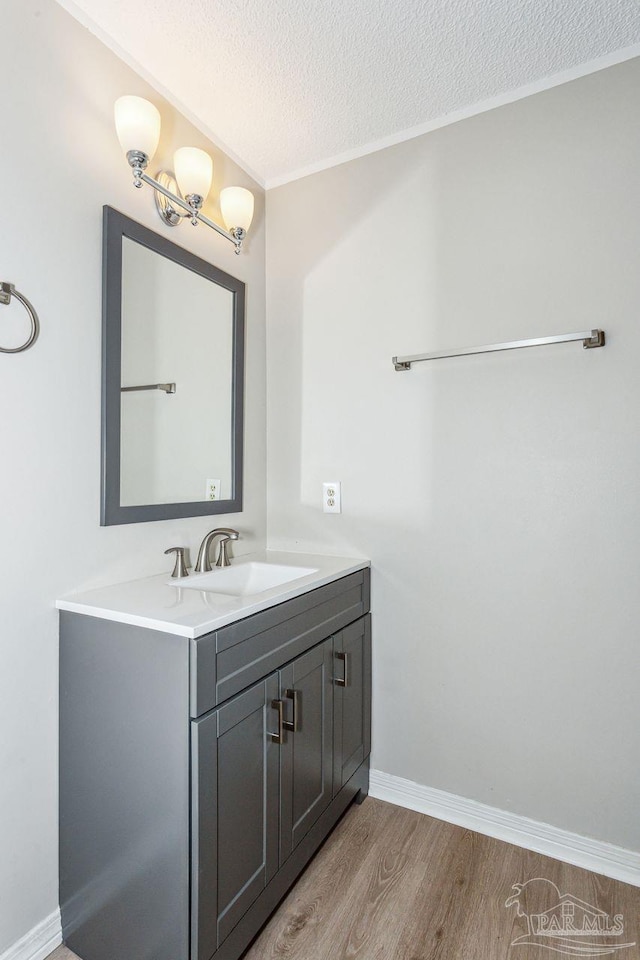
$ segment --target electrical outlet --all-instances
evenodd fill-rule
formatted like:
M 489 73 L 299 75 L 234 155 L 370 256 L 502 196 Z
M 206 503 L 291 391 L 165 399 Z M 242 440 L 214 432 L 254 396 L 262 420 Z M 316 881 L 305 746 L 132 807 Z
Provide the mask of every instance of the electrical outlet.
M 323 511 L 326 513 L 341 513 L 341 486 L 340 482 L 325 482 L 323 485 Z
M 220 479 L 206 479 L 205 499 L 210 501 L 220 500 Z

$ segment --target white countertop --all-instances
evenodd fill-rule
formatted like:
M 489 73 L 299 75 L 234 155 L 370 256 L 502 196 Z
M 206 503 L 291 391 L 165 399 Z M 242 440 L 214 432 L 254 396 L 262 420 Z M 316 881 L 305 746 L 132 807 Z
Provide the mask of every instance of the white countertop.
M 140 626 L 193 639 L 236 621 L 298 596 L 332 581 L 370 566 L 370 562 L 364 559 L 322 556 L 275 551 L 265 551 L 233 559 L 234 567 L 252 561 L 310 568 L 314 567 L 316 571 L 271 589 L 247 596 L 235 596 L 183 587 L 180 580 L 170 581 L 169 573 L 103 587 L 65 596 L 57 601 L 56 606 L 60 609 L 103 619 Z

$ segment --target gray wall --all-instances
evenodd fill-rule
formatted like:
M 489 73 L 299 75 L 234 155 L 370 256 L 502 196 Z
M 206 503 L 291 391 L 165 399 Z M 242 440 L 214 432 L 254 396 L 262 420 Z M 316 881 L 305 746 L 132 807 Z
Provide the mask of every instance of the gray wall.
M 57 616 L 53 606 L 57 595 L 100 582 L 111 582 L 171 569 L 163 549 L 182 542 L 193 547 L 214 524 L 210 518 L 99 528 L 100 435 L 101 238 L 102 204 L 110 204 L 247 282 L 246 507 L 243 515 L 215 518 L 243 531 L 236 553 L 263 546 L 265 533 L 264 216 L 262 191 L 213 147 L 215 189 L 235 181 L 256 191 L 257 211 L 246 253 L 236 258 L 232 245 L 204 227 L 165 228 L 156 214 L 150 189 L 135 190 L 113 129 L 113 100 L 127 92 L 153 98 L 163 113 L 164 134 L 157 158 L 170 158 L 177 144 L 207 145 L 206 139 L 52 0 L 4 0 L 2 7 L 3 50 L 0 58 L 2 226 L 0 233 L 0 279 L 14 282 L 39 310 L 43 333 L 33 350 L 17 356 L 0 356 L 0 757 L 0 952 L 57 909 Z M 0 344 L 18 340 L 18 308 L 0 307 Z
M 271 191 L 267 201 L 268 413 L 269 544 L 368 555 L 373 560 L 374 766 L 383 771 L 639 851 L 639 724 L 640 520 L 639 508 L 640 304 L 640 63 L 638 59 Z M 439 361 L 399 375 L 392 368 L 391 355 L 568 332 L 597 326 L 607 329 L 608 347 L 586 353 L 577 345 Z M 343 515 L 321 514 L 321 481 L 343 481 Z

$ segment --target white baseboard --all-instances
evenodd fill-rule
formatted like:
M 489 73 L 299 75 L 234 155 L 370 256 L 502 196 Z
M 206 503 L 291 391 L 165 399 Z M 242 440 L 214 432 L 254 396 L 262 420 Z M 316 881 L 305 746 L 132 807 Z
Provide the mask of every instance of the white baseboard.
M 640 886 L 640 853 L 586 837 L 487 805 L 376 770 L 370 770 L 370 796 L 516 845 L 632 885 Z
M 42 960 L 62 942 L 61 923 L 60 911 L 57 909 L 11 946 L 0 956 L 0 960 Z

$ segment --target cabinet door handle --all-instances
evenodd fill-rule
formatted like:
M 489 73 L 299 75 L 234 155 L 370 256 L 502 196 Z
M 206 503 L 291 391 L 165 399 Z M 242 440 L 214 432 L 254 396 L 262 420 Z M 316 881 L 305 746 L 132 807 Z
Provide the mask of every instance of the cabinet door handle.
M 278 733 L 271 733 L 270 736 L 273 742 L 280 744 L 284 743 L 284 705 L 282 700 L 272 700 L 271 707 L 277 710 L 278 716 Z
M 348 656 L 346 652 L 337 652 L 335 655 L 336 659 L 342 662 L 344 666 L 343 669 L 343 678 L 334 677 L 334 681 L 336 685 L 344 687 L 348 686 Z
M 293 701 L 292 721 L 283 721 L 283 725 L 285 729 L 295 732 L 299 729 L 298 725 L 299 713 L 299 691 L 292 689 L 287 689 L 285 692 L 285 698 Z

